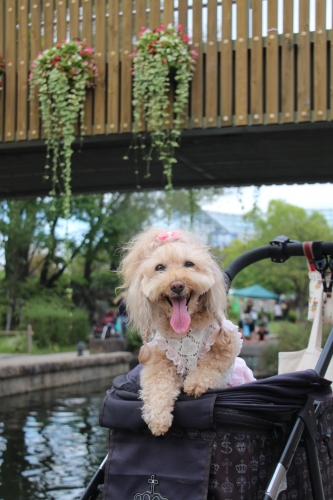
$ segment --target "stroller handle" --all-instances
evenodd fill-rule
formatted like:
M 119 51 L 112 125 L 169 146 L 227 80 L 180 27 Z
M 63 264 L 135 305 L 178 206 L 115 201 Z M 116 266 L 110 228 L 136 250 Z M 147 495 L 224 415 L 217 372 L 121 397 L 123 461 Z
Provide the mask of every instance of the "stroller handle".
M 279 263 L 285 262 L 289 257 L 296 256 L 304 256 L 305 254 L 302 242 L 294 241 L 284 236 L 280 236 L 272 240 L 269 245 L 262 246 L 244 253 L 229 264 L 224 272 L 229 290 L 232 281 L 239 272 L 250 265 L 262 260 L 269 258 L 274 262 Z M 316 244 L 320 243 L 321 251 L 323 256 L 333 255 L 333 242 L 316 242 Z

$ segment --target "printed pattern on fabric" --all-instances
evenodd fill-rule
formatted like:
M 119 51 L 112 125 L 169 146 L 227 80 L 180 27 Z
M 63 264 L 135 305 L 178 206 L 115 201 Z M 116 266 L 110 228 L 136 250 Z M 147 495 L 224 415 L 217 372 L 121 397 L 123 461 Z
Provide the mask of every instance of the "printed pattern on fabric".
M 150 491 L 146 491 L 142 493 L 136 493 L 133 500 L 168 500 L 168 498 L 160 495 L 159 493 L 155 492 L 155 488 L 159 483 L 154 474 L 153 473 L 149 479 L 148 478 L 148 482 L 150 485 Z
M 158 332 L 152 333 L 151 340 L 148 344 L 150 346 L 156 345 L 160 350 L 166 351 L 166 355 L 177 367 L 177 372 L 184 377 L 197 365 L 198 360 L 204 356 L 211 348 L 214 343 L 219 332 L 220 328 L 217 322 L 213 322 L 203 330 L 190 328 L 187 334 L 171 336 L 166 337 Z M 238 327 L 224 317 L 222 324 L 222 329 L 238 336 L 239 340 L 239 351 L 242 345 L 241 335 L 238 331 Z
M 213 445 L 209 484 L 209 490 L 207 500 L 262 500 L 269 481 L 282 452 L 286 438 L 281 431 L 253 432 L 248 434 L 245 424 L 243 433 L 226 432 L 222 430 L 217 432 Z M 325 497 L 326 500 L 333 500 L 333 445 L 332 440 L 326 440 L 327 428 L 333 428 L 333 398 L 328 398 L 318 419 L 316 441 Z M 278 500 L 313 500 L 310 478 L 305 449 L 301 444 L 297 450 L 287 475 L 287 489 L 279 493 Z M 238 413 L 236 409 L 228 411 Z

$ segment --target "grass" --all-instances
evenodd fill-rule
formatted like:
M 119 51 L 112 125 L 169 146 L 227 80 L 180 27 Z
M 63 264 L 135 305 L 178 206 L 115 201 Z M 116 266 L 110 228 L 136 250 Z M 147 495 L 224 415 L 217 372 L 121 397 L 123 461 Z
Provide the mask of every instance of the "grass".
M 11 354 L 19 354 L 28 353 L 27 335 L 12 335 L 10 336 L 0 336 L 0 353 Z M 57 344 L 53 344 L 47 347 L 43 348 L 39 348 L 32 342 L 32 354 L 44 354 L 61 352 L 76 351 L 76 345 L 62 346 L 58 346 Z

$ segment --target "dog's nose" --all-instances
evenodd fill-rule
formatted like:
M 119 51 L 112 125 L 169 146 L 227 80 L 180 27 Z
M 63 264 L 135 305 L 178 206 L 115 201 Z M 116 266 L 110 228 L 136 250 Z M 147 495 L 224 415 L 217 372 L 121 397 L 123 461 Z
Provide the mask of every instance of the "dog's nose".
M 172 291 L 173 292 L 179 295 L 182 293 L 185 288 L 185 283 L 179 280 L 171 283 L 170 288 Z

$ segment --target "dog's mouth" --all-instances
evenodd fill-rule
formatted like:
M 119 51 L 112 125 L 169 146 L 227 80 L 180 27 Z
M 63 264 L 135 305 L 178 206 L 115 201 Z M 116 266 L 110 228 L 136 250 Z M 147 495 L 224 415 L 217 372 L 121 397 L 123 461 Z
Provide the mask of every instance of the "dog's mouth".
M 170 324 L 174 331 L 179 334 L 183 334 L 187 332 L 189 328 L 191 322 L 191 318 L 188 312 L 188 307 L 192 293 L 187 297 L 180 296 L 174 297 L 165 297 L 168 302 L 172 308 L 172 316 L 170 320 Z

